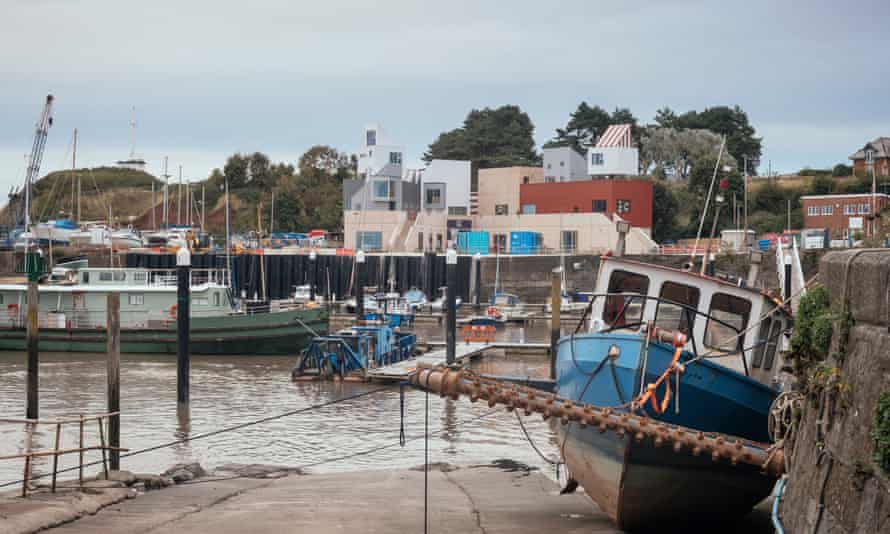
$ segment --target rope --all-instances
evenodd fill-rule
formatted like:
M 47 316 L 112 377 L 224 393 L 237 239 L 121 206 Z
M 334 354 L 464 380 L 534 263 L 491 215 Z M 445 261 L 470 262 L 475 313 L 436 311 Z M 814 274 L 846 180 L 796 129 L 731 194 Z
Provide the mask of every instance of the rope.
M 368 396 L 389 389 L 387 386 L 337 399 L 316 404 L 303 408 L 235 425 L 161 444 L 119 455 L 121 459 L 154 451 L 188 442 L 237 430 L 290 416 L 308 412 L 344 402 Z M 58 470 L 57 474 L 78 470 L 81 467 L 89 467 L 102 464 L 102 461 L 96 461 L 79 466 Z M 23 483 L 23 479 L 0 484 L 0 488 Z M 34 480 L 50 476 L 50 473 L 33 475 L 29 480 Z
M 553 460 L 545 456 L 536 445 L 533 440 L 530 436 L 526 428 L 518 411 L 514 411 L 514 413 L 521 429 L 525 437 L 529 444 L 532 448 L 539 456 L 539 457 L 550 465 L 559 466 L 562 462 Z

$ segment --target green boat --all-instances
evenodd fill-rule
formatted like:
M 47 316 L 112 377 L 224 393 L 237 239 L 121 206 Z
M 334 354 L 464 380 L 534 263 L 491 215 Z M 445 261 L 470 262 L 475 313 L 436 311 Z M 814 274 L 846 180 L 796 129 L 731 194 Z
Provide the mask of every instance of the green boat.
M 108 292 L 120 293 L 121 325 L 121 351 L 125 353 L 150 353 L 175 354 L 177 349 L 175 272 L 168 270 L 88 268 L 72 272 L 56 272 L 56 281 L 39 285 L 39 346 L 41 350 L 64 352 L 104 352 L 106 348 L 106 305 Z M 195 354 L 222 355 L 251 355 L 298 354 L 314 336 L 328 333 L 328 313 L 324 307 L 299 305 L 291 302 L 273 302 L 260 310 L 233 310 L 226 272 L 216 270 L 193 270 L 191 282 L 190 327 L 190 353 Z M 0 350 L 22 351 L 26 349 L 25 312 L 27 305 L 26 284 L 0 284 L 0 306 L 6 307 L 6 316 L 0 318 Z

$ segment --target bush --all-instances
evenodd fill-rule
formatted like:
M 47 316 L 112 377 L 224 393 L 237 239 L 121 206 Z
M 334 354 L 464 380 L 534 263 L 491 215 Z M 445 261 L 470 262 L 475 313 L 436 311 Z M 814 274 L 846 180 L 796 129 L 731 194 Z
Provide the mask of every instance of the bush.
M 847 165 L 843 164 L 838 164 L 832 168 L 832 176 L 837 177 L 844 177 L 853 175 L 853 170 L 852 166 Z
M 885 391 L 880 397 L 876 406 L 872 425 L 871 436 L 874 441 L 874 459 L 885 473 L 890 474 L 890 391 Z

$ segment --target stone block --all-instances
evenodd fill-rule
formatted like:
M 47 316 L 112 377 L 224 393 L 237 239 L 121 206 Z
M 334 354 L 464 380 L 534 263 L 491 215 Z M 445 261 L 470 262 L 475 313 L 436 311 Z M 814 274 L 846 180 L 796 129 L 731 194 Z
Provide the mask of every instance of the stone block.
M 890 286 L 890 249 L 852 249 L 827 253 L 821 260 L 819 274 L 820 281 L 828 287 L 833 306 L 838 310 L 842 309 L 844 299 L 848 300 L 851 314 L 856 321 L 885 326 L 890 325 L 890 295 L 887 290 Z

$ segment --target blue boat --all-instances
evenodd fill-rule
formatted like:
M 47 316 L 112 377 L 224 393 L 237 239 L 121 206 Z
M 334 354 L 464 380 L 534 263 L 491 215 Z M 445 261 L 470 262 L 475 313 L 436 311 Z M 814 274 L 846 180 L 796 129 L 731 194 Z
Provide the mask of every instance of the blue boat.
M 791 320 L 786 308 L 764 294 L 719 279 L 610 256 L 602 260 L 595 293 L 576 332 L 560 339 L 558 346 L 555 391 L 559 397 L 581 403 L 644 414 L 659 422 L 768 446 L 768 416 L 772 401 L 777 397 L 783 364 L 780 348 Z M 712 461 L 707 455 L 697 456 L 676 452 L 669 446 L 658 447 L 650 440 L 637 441 L 631 436 L 573 424 L 556 426 L 560 448 L 571 478 L 580 484 L 588 495 L 625 530 L 635 530 L 685 520 L 694 522 L 741 517 L 770 493 L 775 481 L 754 466 Z

